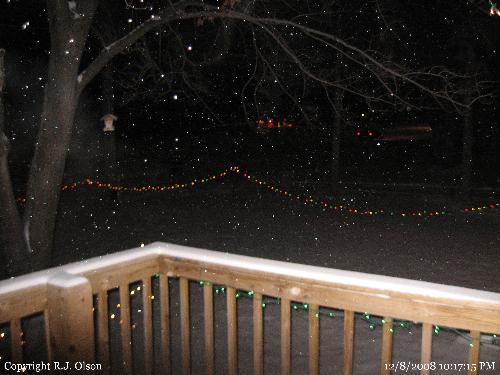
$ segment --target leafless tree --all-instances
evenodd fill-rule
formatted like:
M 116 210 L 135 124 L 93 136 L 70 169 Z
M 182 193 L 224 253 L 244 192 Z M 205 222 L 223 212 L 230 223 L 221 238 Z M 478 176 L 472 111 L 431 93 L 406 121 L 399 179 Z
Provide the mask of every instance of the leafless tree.
M 20 213 L 10 211 L 0 230 L 8 240 L 5 259 L 9 259 L 9 269 L 21 272 L 43 268 L 50 264 L 56 216 L 66 157 L 71 139 L 75 111 L 82 91 L 113 59 L 142 40 L 148 33 L 164 28 L 172 29 L 172 37 L 161 43 L 178 43 L 175 37 L 184 31 L 173 27 L 180 24 L 187 28 L 218 22 L 218 25 L 237 24 L 246 29 L 253 41 L 255 68 L 249 79 L 259 81 L 259 77 L 273 77 L 292 98 L 298 97 L 279 77 L 290 73 L 277 70 L 268 57 L 278 54 L 286 66 L 293 67 L 294 81 L 311 82 L 329 92 L 333 90 L 372 101 L 392 105 L 399 102 L 412 107 L 404 92 L 411 91 L 426 95 L 437 103 L 461 109 L 467 108 L 481 95 L 474 95 L 467 103 L 456 92 L 452 81 L 458 77 L 446 69 L 436 67 L 426 70 L 415 70 L 384 59 L 364 46 L 360 47 L 350 38 L 342 38 L 333 31 L 316 26 L 314 19 L 319 15 L 314 8 L 310 14 L 301 10 L 297 13 L 292 2 L 263 2 L 227 0 L 218 5 L 209 2 L 180 0 L 167 2 L 140 2 L 137 11 L 142 10 L 141 22 L 124 34 L 109 42 L 86 65 L 82 66 L 82 57 L 99 4 L 99 0 L 47 0 L 51 44 L 49 59 L 48 76 L 35 151 L 30 170 L 23 224 L 12 230 L 5 223 L 21 223 Z M 332 57 L 331 67 L 341 62 L 354 69 L 351 74 L 338 75 L 324 69 L 324 60 L 315 58 L 320 54 Z M 10 182 L 5 173 L 1 173 L 2 199 L 2 207 L 13 207 L 13 196 L 8 194 Z M 134 7 L 132 0 L 126 0 L 125 6 Z M 265 49 L 274 51 L 270 56 L 263 53 Z M 3 199 L 11 202 L 4 206 Z M 321 51 L 311 55 L 312 50 Z

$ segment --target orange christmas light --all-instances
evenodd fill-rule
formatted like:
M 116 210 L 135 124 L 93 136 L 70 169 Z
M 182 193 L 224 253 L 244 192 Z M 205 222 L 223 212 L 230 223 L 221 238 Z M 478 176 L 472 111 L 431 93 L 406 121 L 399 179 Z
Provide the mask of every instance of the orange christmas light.
M 89 186 L 116 191 L 132 192 L 136 193 L 151 192 L 165 192 L 180 189 L 191 188 L 195 186 L 222 178 L 230 174 L 239 174 L 245 181 L 250 182 L 263 187 L 270 191 L 308 206 L 319 206 L 323 211 L 330 210 L 335 212 L 349 215 L 368 216 L 379 216 L 383 215 L 388 216 L 411 217 L 432 217 L 448 215 L 450 211 L 430 209 L 425 210 L 403 211 L 397 212 L 381 208 L 374 210 L 362 209 L 329 202 L 325 199 L 317 199 L 310 196 L 292 193 L 288 190 L 260 179 L 246 172 L 242 172 L 239 166 L 232 166 L 218 173 L 184 183 L 178 183 L 167 185 L 151 185 L 135 186 L 115 185 L 110 183 L 88 179 L 63 185 L 61 191 L 73 191 L 82 186 Z M 481 213 L 487 210 L 500 208 L 500 203 L 490 203 L 486 205 L 469 207 L 464 208 L 459 212 L 468 213 Z M 26 197 L 20 197 L 15 200 L 22 204 L 26 203 Z

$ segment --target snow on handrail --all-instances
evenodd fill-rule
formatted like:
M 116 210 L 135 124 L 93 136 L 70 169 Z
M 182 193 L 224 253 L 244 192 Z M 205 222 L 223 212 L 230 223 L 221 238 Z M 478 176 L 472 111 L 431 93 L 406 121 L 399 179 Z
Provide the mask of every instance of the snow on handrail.
M 500 293 L 491 292 L 427 282 L 358 272 L 341 270 L 239 255 L 190 247 L 167 243 L 156 242 L 149 245 L 73 263 L 5 280 L 0 282 L 0 296 L 5 294 L 23 290 L 30 287 L 47 283 L 50 278 L 60 273 L 64 273 L 72 275 L 81 275 L 89 273 L 97 273 L 103 269 L 128 263 L 136 262 L 156 257 L 160 258 L 165 257 L 173 258 L 177 261 L 195 261 L 202 262 L 208 266 L 220 266 L 262 272 L 282 276 L 293 276 L 300 279 L 362 288 L 376 292 L 403 292 L 416 296 L 436 298 L 444 298 L 459 301 L 481 302 L 500 306 Z

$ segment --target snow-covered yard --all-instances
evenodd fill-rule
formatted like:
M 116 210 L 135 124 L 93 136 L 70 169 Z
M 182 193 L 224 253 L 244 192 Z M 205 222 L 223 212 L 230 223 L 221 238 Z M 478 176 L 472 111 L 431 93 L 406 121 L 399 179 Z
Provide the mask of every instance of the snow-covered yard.
M 434 194 L 346 191 L 339 196 L 333 196 L 319 187 L 308 187 L 311 197 L 325 197 L 326 201 L 364 210 L 384 210 L 386 214 L 365 216 L 322 209 L 319 205 L 306 205 L 301 201 L 278 194 L 258 184 L 250 183 L 239 175 L 229 174 L 225 177 L 183 189 L 159 192 L 120 192 L 117 200 L 113 202 L 109 191 L 92 187 L 83 187 L 78 190 L 63 193 L 59 218 L 56 245 L 55 265 L 121 250 L 158 240 L 221 251 L 286 261 L 428 281 L 500 292 L 500 210 L 496 208 L 477 211 L 462 212 L 465 207 L 476 207 L 495 202 L 493 197 L 478 197 L 468 202 L 459 202 L 450 197 Z M 446 211 L 445 216 L 401 216 L 396 213 L 423 211 Z M 305 187 L 296 186 L 289 189 L 290 193 L 305 194 Z
M 232 173 L 192 186 L 164 191 L 120 192 L 115 202 L 109 190 L 86 186 L 63 193 L 56 240 L 54 265 L 85 259 L 157 241 L 163 241 L 245 255 L 319 266 L 413 279 L 499 292 L 500 243 L 498 207 L 464 212 L 463 207 L 472 208 L 495 202 L 493 197 L 478 197 L 468 202 L 460 202 L 451 197 L 428 194 L 377 192 L 345 190 L 337 197 L 328 192 L 324 186 L 299 183 L 288 187 L 283 185 L 273 176 L 247 178 L 241 173 Z M 377 374 L 380 364 L 382 326 L 380 317 L 371 317 L 372 328 L 363 314 L 357 314 L 355 321 L 355 374 Z M 321 374 L 336 373 L 342 364 L 343 312 L 329 310 L 320 316 Z M 433 359 L 437 365 L 467 363 L 469 347 L 467 333 L 443 329 L 433 340 Z M 280 309 L 276 300 L 267 299 L 264 313 L 265 373 L 279 372 L 279 341 Z M 296 304 L 297 309 L 292 309 L 292 374 L 307 373 L 308 359 L 307 339 L 308 315 L 302 304 Z M 421 325 L 407 321 L 404 326 L 395 325 L 393 362 L 419 363 L 421 339 Z M 252 298 L 239 298 L 238 306 L 239 367 L 242 374 L 252 373 Z M 191 285 L 191 323 L 193 374 L 203 373 L 203 331 L 202 288 L 195 281 Z M 216 373 L 226 373 L 226 299 L 223 293 L 215 293 Z M 172 358 L 179 358 L 181 354 L 179 309 L 179 288 L 177 280 L 171 280 Z M 121 361 L 118 317 L 110 322 L 111 360 L 115 365 Z M 481 348 L 481 362 L 499 362 L 500 346 L 491 343 L 491 336 L 484 336 Z M 137 371 L 141 373 L 141 330 L 136 328 L 134 332 L 134 357 Z M 347 210 L 323 209 L 320 202 L 351 207 L 361 212 L 380 212 L 376 214 L 360 215 Z M 132 298 L 132 309 L 141 309 L 141 297 L 140 293 Z M 410 213 L 426 210 L 447 214 L 414 216 Z M 296 199 L 297 195 L 317 198 L 318 204 L 305 204 L 305 199 Z M 132 319 L 137 327 L 141 327 L 141 314 L 135 314 Z M 110 306 L 118 302 L 116 292 L 110 292 Z M 173 360 L 174 373 L 180 373 L 180 361 Z M 39 349 L 25 349 L 37 358 L 41 356 Z M 500 373 L 499 365 L 483 373 L 490 374 Z M 152 316 L 158 316 L 158 304 L 155 300 Z M 155 334 L 155 350 L 158 355 L 159 335 Z M 269 185 L 282 188 L 277 191 L 270 190 Z M 444 369 L 436 374 L 451 373 Z M 155 328 L 160 323 L 154 319 Z

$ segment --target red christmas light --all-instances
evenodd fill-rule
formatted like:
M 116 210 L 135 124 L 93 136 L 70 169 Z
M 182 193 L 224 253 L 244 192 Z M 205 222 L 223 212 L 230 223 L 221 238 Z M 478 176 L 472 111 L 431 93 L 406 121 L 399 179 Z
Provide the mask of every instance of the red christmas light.
M 195 179 L 186 183 L 178 183 L 167 185 L 154 185 L 134 186 L 114 185 L 110 183 L 88 179 L 63 185 L 60 191 L 75 190 L 82 186 L 92 186 L 117 191 L 134 192 L 138 193 L 147 192 L 161 192 L 192 187 L 204 183 L 225 177 L 230 173 L 238 174 L 243 177 L 246 181 L 254 183 L 264 187 L 284 197 L 300 201 L 305 205 L 318 206 L 323 210 L 330 209 L 338 213 L 341 213 L 364 216 L 385 215 L 407 217 L 432 217 L 445 215 L 449 212 L 444 211 L 428 210 L 423 210 L 400 212 L 396 212 L 381 208 L 377 210 L 360 210 L 356 208 L 337 204 L 331 204 L 326 200 L 321 200 L 308 196 L 292 193 L 282 188 L 252 176 L 246 172 L 241 172 L 240 167 L 236 166 L 232 166 L 218 173 L 199 179 Z M 490 209 L 500 208 L 500 203 L 488 203 L 490 204 L 474 207 L 464 207 L 461 212 L 470 213 L 468 212 L 481 213 L 485 210 Z M 20 197 L 15 200 L 21 204 L 26 203 L 26 197 Z

